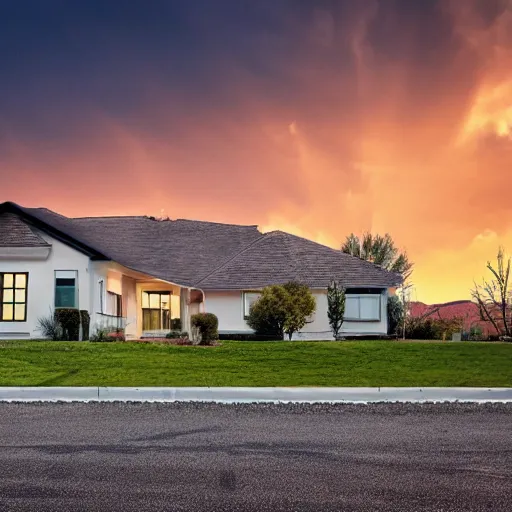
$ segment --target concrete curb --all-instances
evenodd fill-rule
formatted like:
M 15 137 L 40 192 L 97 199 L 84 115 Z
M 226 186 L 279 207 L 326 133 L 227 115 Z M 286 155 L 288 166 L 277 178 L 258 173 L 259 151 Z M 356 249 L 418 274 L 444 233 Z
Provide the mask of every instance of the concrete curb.
M 512 388 L 363 388 L 319 388 L 219 387 L 159 387 L 145 387 L 141 388 L 131 387 L 0 387 L 0 402 L 158 402 L 162 403 L 183 402 L 209 402 L 230 404 L 241 403 L 367 403 L 390 402 L 407 402 L 411 403 L 434 402 L 499 403 L 512 402 Z

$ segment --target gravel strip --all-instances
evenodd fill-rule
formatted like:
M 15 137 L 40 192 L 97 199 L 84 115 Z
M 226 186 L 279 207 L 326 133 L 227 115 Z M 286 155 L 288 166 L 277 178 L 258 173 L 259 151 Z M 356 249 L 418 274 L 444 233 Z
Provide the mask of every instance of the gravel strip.
M 402 402 L 392 403 L 387 402 L 363 404 L 323 403 L 314 404 L 302 403 L 252 403 L 230 404 L 191 402 L 170 402 L 166 403 L 156 402 L 120 402 L 20 402 L 0 403 L 0 410 L 23 406 L 23 408 L 55 407 L 97 409 L 111 408 L 116 409 L 148 410 L 197 411 L 211 412 L 228 411 L 239 413 L 300 414 L 384 414 L 399 415 L 408 414 L 483 413 L 496 413 L 512 415 L 512 403 L 470 403 L 458 402 L 406 403 Z

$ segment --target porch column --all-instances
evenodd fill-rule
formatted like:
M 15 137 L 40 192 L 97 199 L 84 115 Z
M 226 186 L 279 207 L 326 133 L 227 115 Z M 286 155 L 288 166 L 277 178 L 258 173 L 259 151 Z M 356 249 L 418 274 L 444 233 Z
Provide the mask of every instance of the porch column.
M 190 334 L 190 319 L 189 310 L 190 290 L 187 288 L 180 288 L 180 317 L 182 326 L 182 330 Z

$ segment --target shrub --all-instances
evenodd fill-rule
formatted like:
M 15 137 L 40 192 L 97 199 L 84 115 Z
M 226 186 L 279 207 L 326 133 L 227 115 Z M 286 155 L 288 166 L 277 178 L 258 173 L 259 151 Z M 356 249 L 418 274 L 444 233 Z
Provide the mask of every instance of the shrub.
M 398 333 L 399 326 L 402 324 L 404 313 L 404 308 L 402 303 L 397 296 L 391 296 L 388 298 L 387 307 L 388 334 L 393 335 L 399 334 Z
M 290 282 L 284 285 L 274 285 L 263 288 L 260 298 L 252 305 L 247 321 L 248 325 L 258 334 L 273 335 L 282 340 L 285 332 L 291 340 L 293 333 L 302 329 L 307 322 L 307 318 L 315 312 L 316 302 L 309 288 L 305 285 L 294 282 Z
M 62 326 L 63 336 L 63 340 L 75 341 L 79 341 L 80 325 L 80 314 L 79 310 L 71 308 L 60 308 L 56 309 L 54 314 L 57 321 Z
M 95 332 L 90 338 L 90 341 L 95 342 L 111 342 L 116 340 L 112 338 L 108 335 L 112 332 L 110 329 L 104 328 L 98 328 Z
M 288 302 L 289 307 L 284 325 L 284 331 L 291 341 L 294 332 L 299 332 L 308 322 L 308 318 L 316 311 L 316 301 L 308 286 L 292 281 L 282 286 L 288 294 L 289 298 Z
M 53 341 L 60 341 L 64 339 L 62 326 L 53 313 L 46 317 L 38 318 L 38 331 L 40 331 L 45 338 L 49 338 Z
M 341 330 L 344 319 L 346 298 L 345 292 L 345 288 L 341 286 L 337 281 L 332 281 L 328 287 L 327 291 L 328 311 L 328 319 L 333 335 L 336 340 L 339 338 L 339 334 Z
M 170 327 L 172 331 L 181 331 L 182 329 L 182 323 L 180 318 L 174 318 L 170 320 Z
M 188 333 L 184 331 L 180 331 L 178 330 L 176 331 L 171 331 L 168 333 L 167 333 L 165 337 L 168 339 L 173 339 L 188 338 Z
M 445 319 L 428 317 L 424 318 L 408 317 L 405 322 L 406 338 L 411 339 L 440 340 L 451 339 L 453 333 L 462 331 L 462 320 L 458 318 Z
M 191 316 L 191 322 L 192 326 L 198 329 L 200 338 L 200 344 L 210 344 L 218 339 L 218 320 L 217 316 L 211 313 L 198 313 Z
M 81 309 L 80 314 L 82 329 L 82 340 L 89 340 L 90 320 L 90 316 L 87 310 L 82 310 Z

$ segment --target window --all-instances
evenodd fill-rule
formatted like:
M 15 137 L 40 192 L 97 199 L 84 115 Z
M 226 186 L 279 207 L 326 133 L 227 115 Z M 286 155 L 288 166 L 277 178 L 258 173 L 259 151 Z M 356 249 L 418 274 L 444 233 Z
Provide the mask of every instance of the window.
M 346 297 L 345 314 L 345 320 L 368 321 L 380 321 L 381 297 L 380 295 L 356 295 L 347 293 Z
M 107 314 L 117 317 L 122 317 L 122 296 L 113 292 L 108 291 L 107 294 L 107 311 L 106 309 Z
M 7 322 L 22 322 L 26 321 L 28 273 L 0 273 L 0 321 Z
M 55 271 L 55 308 L 78 308 L 78 302 L 77 271 Z
M 243 306 L 244 318 L 248 318 L 252 304 L 258 300 L 261 294 L 260 292 L 243 292 Z
M 142 296 L 143 326 L 143 331 L 160 330 L 170 330 L 170 320 L 171 316 L 170 305 L 170 300 L 171 292 L 167 291 L 149 292 L 143 291 Z

